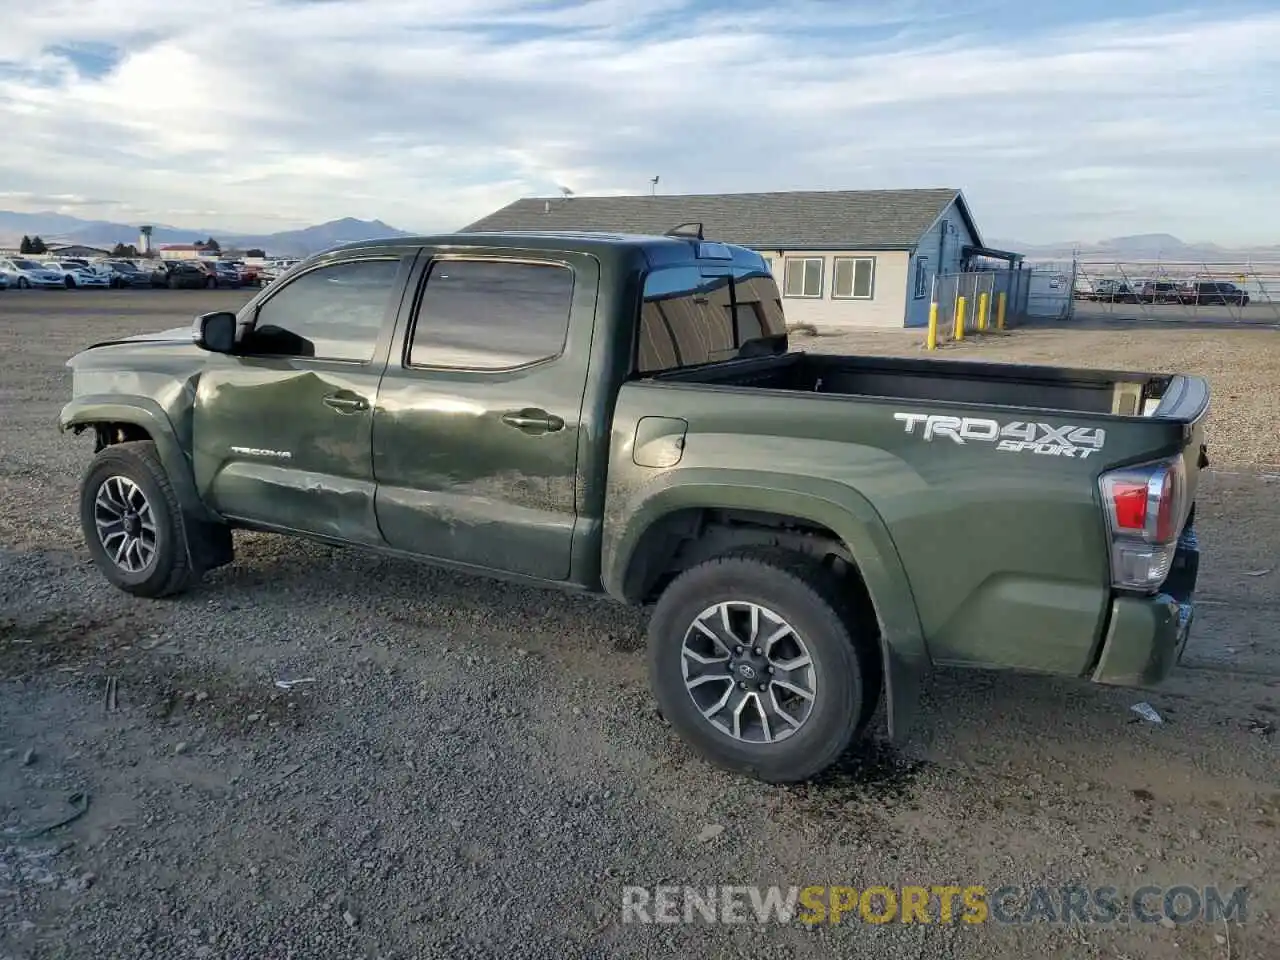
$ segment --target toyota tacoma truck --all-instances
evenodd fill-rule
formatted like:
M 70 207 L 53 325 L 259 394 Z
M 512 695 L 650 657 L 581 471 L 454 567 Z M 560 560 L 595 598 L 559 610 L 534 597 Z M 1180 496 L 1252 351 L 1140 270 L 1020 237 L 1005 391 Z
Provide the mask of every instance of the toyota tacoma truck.
M 1028 671 L 1130 686 L 1158 682 L 1179 658 L 1191 624 L 1199 555 L 1193 521 L 1209 387 L 1195 376 L 945 360 L 810 354 L 789 346 L 780 292 L 762 256 L 684 227 L 662 237 L 567 232 L 479 233 L 359 242 L 311 256 L 235 312 L 206 313 L 188 327 L 95 345 L 71 357 L 72 397 L 60 414 L 60 429 L 93 434 L 96 452 L 81 482 L 80 521 L 95 564 L 113 585 L 143 598 L 176 594 L 233 557 L 232 530 L 274 531 L 536 584 L 596 592 L 649 610 L 649 680 L 661 714 L 708 761 L 773 783 L 803 780 L 830 766 L 869 724 L 883 699 L 889 737 L 901 738 L 917 712 L 921 687 L 937 665 Z

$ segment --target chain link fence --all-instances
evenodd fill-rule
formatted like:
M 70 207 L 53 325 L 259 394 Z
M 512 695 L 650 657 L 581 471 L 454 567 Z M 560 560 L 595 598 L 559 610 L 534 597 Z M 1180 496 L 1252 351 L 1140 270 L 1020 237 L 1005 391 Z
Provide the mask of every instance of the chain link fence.
M 1191 319 L 1246 322 L 1280 322 L 1280 262 L 1230 262 L 1083 260 L 1076 260 L 1072 287 L 1073 315 L 1078 318 L 1177 320 Z
M 1070 279 L 1065 277 L 1051 287 L 1039 270 L 1023 268 L 980 270 L 935 276 L 931 303 L 930 348 L 937 343 L 961 339 L 967 335 L 1016 326 L 1029 316 L 1065 316 L 1070 304 Z

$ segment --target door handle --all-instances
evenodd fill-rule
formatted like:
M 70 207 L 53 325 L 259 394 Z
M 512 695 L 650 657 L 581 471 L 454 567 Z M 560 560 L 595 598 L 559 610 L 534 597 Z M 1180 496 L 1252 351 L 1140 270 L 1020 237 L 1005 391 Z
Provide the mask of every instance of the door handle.
M 323 398 L 324 404 L 341 413 L 349 413 L 368 410 L 368 401 L 363 397 L 355 395 L 331 394 Z
M 520 411 L 503 415 L 502 421 L 506 424 L 528 433 L 539 433 L 559 431 L 564 427 L 564 419 L 539 409 L 525 409 Z

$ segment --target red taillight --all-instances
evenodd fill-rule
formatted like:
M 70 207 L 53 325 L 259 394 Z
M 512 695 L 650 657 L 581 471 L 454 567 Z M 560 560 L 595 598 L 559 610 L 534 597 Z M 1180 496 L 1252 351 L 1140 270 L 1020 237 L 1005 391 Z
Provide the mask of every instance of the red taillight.
M 1110 485 L 1110 495 L 1112 503 L 1112 513 L 1116 530 L 1138 533 L 1145 532 L 1147 521 L 1148 487 L 1146 482 L 1116 478 Z
M 1156 464 L 1122 469 L 1102 474 L 1098 481 L 1106 510 L 1111 544 L 1112 582 L 1117 588 L 1155 590 L 1166 576 L 1175 551 L 1179 524 L 1185 511 L 1184 464 L 1180 458 Z
M 1114 534 L 1140 537 L 1148 542 L 1163 543 L 1170 541 L 1176 536 L 1175 526 L 1178 512 L 1180 461 L 1145 467 L 1125 469 L 1106 474 L 1100 478 L 1103 494 L 1107 502 L 1111 528 Z

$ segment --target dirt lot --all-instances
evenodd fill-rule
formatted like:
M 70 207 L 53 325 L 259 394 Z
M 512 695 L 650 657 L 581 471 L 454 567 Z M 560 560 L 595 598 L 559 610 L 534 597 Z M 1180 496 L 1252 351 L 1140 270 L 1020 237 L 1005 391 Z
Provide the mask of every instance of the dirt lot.
M 92 441 L 59 436 L 53 422 L 70 389 L 64 359 L 91 341 L 183 323 L 195 312 L 239 303 L 243 293 L 136 292 L 0 293 L 0 865 L 0 958 L 283 957 L 948 957 L 1267 958 L 1280 956 L 1280 829 L 1280 616 L 1280 438 L 1271 423 L 1280 360 L 1278 331 L 1022 331 L 942 351 L 939 355 L 1204 372 L 1212 380 L 1216 406 L 1208 440 L 1214 463 L 1199 497 L 1202 602 L 1188 666 L 1159 691 L 1128 691 L 1001 675 L 943 674 L 929 695 L 927 723 L 898 751 L 873 742 L 819 782 L 782 790 L 730 777 L 693 758 L 653 713 L 644 683 L 641 616 L 609 604 L 464 578 L 397 561 L 260 535 L 237 536 L 238 561 L 178 600 L 141 602 L 109 588 L 88 563 L 75 518 L 76 483 Z M 1249 889 L 1245 923 L 864 924 L 854 914 L 830 927 L 620 924 L 623 886 L 686 885 L 1111 885 L 1128 894 L 1147 884 Z M 916 335 L 859 334 L 800 341 L 804 349 L 915 353 Z M 60 820 L 77 790 L 90 797 L 83 817 L 31 840 L 3 833 Z M 1143 723 L 1128 708 L 1144 699 L 1166 722 Z M 315 678 L 286 692 L 273 685 L 279 678 Z M 115 682 L 117 709 L 106 709 L 107 681 Z

